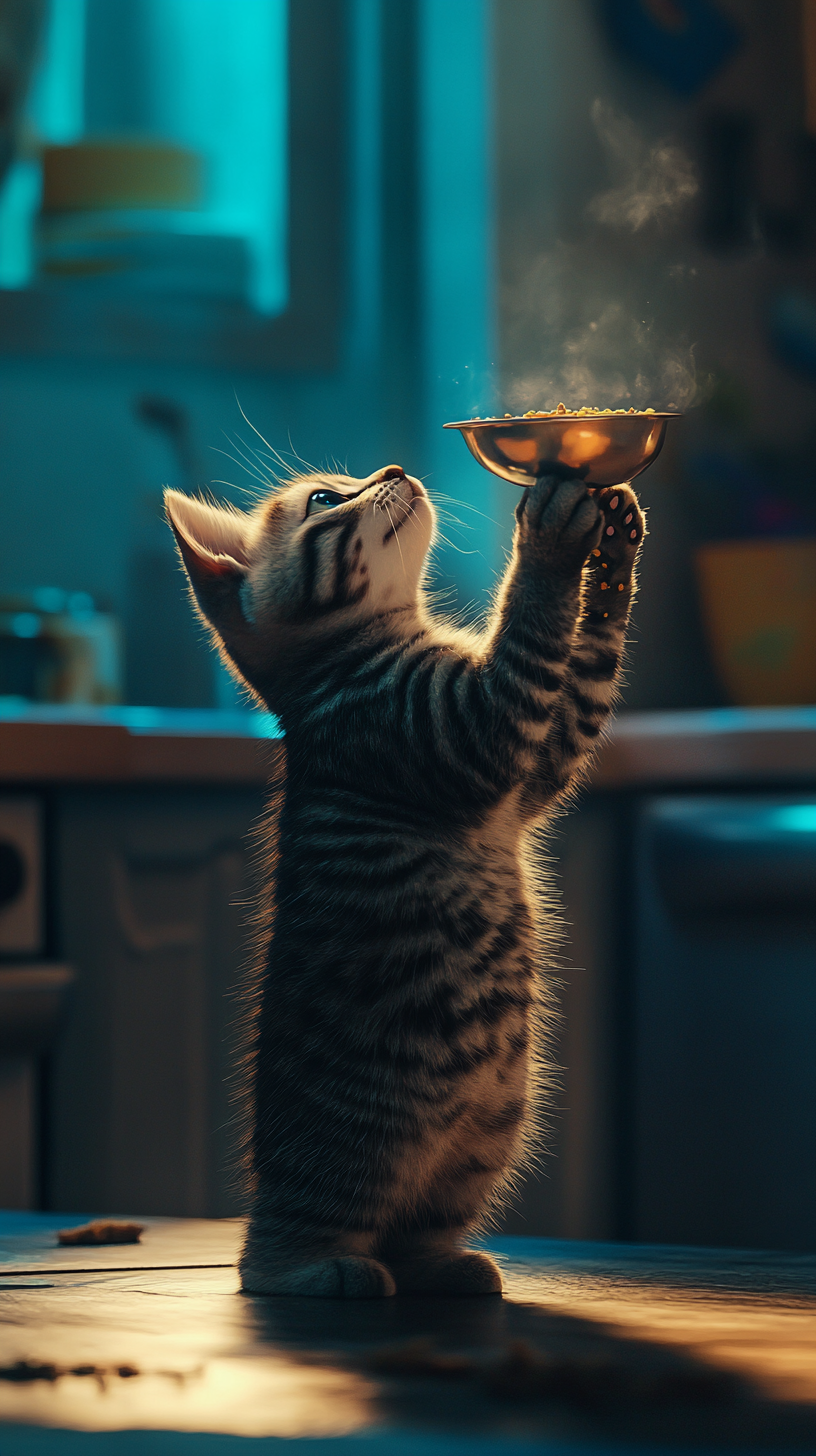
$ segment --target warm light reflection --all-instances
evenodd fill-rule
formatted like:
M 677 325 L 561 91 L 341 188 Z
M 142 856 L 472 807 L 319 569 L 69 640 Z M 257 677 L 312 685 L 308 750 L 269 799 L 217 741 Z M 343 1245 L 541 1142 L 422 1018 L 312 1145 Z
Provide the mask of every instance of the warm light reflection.
M 257 1343 L 252 1307 L 239 1293 L 236 1269 L 203 1268 L 75 1276 L 79 1282 L 5 1295 L 4 1320 L 0 1324 L 0 1365 L 23 1358 L 65 1366 L 129 1364 L 140 1372 L 129 1380 L 110 1375 L 102 1384 L 92 1377 L 64 1375 L 54 1382 L 0 1383 L 0 1421 L 88 1430 L 159 1429 L 220 1432 L 244 1436 L 312 1437 L 344 1435 L 374 1423 L 377 1387 L 364 1375 L 326 1363 L 308 1363 L 271 1344 Z M 202 1237 L 208 1225 L 179 1221 L 178 1226 Z M 233 1228 L 227 1227 L 222 1243 L 233 1240 Z
M 535 462 L 538 458 L 539 446 L 536 438 L 520 438 L 509 436 L 495 436 L 495 447 L 509 460 L 519 464 L 527 464 Z
M 816 1403 L 816 1301 L 794 1295 L 724 1292 L 709 1288 L 683 1287 L 638 1281 L 637 1277 L 605 1276 L 585 1268 L 569 1270 L 554 1268 L 528 1275 L 511 1266 L 505 1271 L 506 1296 L 523 1304 L 538 1304 L 544 1309 L 598 1322 L 620 1336 L 682 1347 L 695 1358 L 715 1367 L 734 1371 L 759 1385 L 765 1394 L 777 1399 Z
M 65 1376 L 53 1384 L 39 1382 L 23 1385 L 0 1382 L 0 1421 L 90 1430 L 161 1429 L 220 1432 L 246 1436 L 306 1437 L 343 1435 L 371 1424 L 374 1387 L 361 1376 L 339 1369 L 299 1365 L 281 1356 L 266 1355 L 253 1358 L 207 1360 L 199 1369 L 175 1363 L 165 1375 L 154 1370 L 129 1380 L 111 1379 L 103 1390 L 93 1378 Z
M 573 426 L 563 433 L 558 459 L 571 467 L 578 467 L 602 455 L 611 443 L 610 437 L 595 429 L 584 426 Z

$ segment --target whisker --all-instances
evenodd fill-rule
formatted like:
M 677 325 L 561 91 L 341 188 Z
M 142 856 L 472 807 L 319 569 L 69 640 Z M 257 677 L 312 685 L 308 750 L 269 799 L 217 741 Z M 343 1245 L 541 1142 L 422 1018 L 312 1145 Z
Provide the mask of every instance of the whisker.
M 439 530 L 437 538 L 452 549 L 460 554 L 469 555 L 478 555 L 483 556 L 483 553 L 476 548 L 470 551 L 466 550 L 452 541 Z
M 241 405 L 236 391 L 235 394 L 236 403 L 240 413 L 249 427 L 266 448 L 271 458 L 276 461 L 291 477 L 295 477 L 299 474 L 270 443 L 253 424 L 246 414 Z M 307 474 L 317 473 L 312 465 L 300 456 L 293 446 L 290 431 L 288 435 L 291 454 L 304 467 Z
M 492 524 L 502 529 L 506 523 L 499 522 L 468 502 L 452 497 L 445 493 L 434 490 L 431 494 L 434 501 L 439 500 L 443 500 L 453 505 L 462 507 L 471 511 L 475 514 L 479 515 Z
M 210 446 L 214 453 L 219 453 L 255 479 L 264 487 L 268 487 L 269 481 L 263 476 L 253 467 L 249 466 L 242 461 L 220 447 Z
M 298 474 L 293 465 L 286 461 L 279 452 L 272 450 L 265 450 L 244 441 L 236 432 L 233 443 L 237 443 L 246 454 L 257 462 L 263 470 L 268 470 L 275 479 L 281 484 L 287 483 Z
M 450 512 L 437 508 L 437 515 L 448 525 L 460 529 L 464 531 L 477 529 L 476 524 L 471 522 L 466 523 L 461 521 L 450 513 Z
M 298 460 L 305 468 L 307 474 L 313 474 L 317 473 L 314 466 L 311 465 L 302 458 L 294 448 L 291 437 L 291 432 L 287 430 L 287 435 L 289 440 L 290 450 L 294 458 Z
M 264 497 L 262 493 L 256 488 L 246 487 L 235 482 L 222 479 L 213 479 L 210 483 L 211 485 L 218 484 L 226 486 L 247 496 L 255 502 L 260 502 Z
M 233 448 L 237 450 L 241 458 L 262 474 L 265 473 L 266 483 L 271 485 L 274 480 L 281 483 L 275 472 L 267 465 L 259 451 L 247 446 L 240 436 L 231 437 L 224 432 L 226 437 Z
M 236 433 L 234 439 L 228 436 L 232 442 L 241 447 L 245 455 L 257 462 L 263 470 L 269 470 L 273 477 L 281 484 L 285 483 L 284 478 L 278 473 L 280 469 L 286 472 L 286 481 L 292 476 L 292 469 L 277 453 L 261 449 L 246 442 Z
M 399 538 L 399 534 L 389 510 L 387 502 L 383 501 L 383 508 L 387 516 L 394 534 L 394 538 L 396 542 L 400 556 L 404 575 L 407 581 L 407 572 Z
M 253 446 L 251 451 L 261 463 L 272 462 L 276 468 L 285 472 L 286 482 L 302 477 L 303 472 L 298 471 L 293 464 L 286 460 L 280 452 L 275 450 L 263 450 Z
M 269 450 L 274 454 L 274 449 L 249 419 L 245 413 L 238 398 L 237 392 L 235 392 L 235 398 L 240 413 L 249 427 L 253 431 L 266 447 Z
M 220 450 L 216 447 L 210 447 L 217 453 L 221 454 L 228 460 L 258 482 L 256 489 L 268 491 L 268 482 L 253 471 L 248 469 L 245 465 L 227 452 Z

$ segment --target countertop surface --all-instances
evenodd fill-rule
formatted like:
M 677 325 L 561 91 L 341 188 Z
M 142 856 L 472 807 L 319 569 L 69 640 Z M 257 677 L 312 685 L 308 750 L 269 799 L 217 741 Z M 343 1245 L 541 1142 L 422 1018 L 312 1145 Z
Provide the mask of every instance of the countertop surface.
M 77 1216 L 0 1214 L 0 1448 L 5 1456 L 102 1453 L 289 1451 L 354 1456 L 467 1456 L 547 1450 L 553 1456 L 588 1456 L 601 1452 L 812 1451 L 816 1445 L 816 1256 L 560 1242 L 519 1238 L 488 1241 L 504 1268 L 505 1297 L 346 1301 L 242 1296 L 235 1266 L 242 1231 L 240 1222 L 148 1219 L 141 1244 L 108 1248 L 56 1248 L 55 1229 L 82 1220 Z
M 280 763 L 285 744 L 278 724 L 271 714 L 235 711 L 175 710 L 129 707 L 103 709 L 36 706 L 0 698 L 0 784 L 168 782 L 263 785 Z M 751 784 L 793 785 L 816 782 L 816 707 L 725 709 L 655 713 L 620 713 L 614 720 L 598 752 L 590 781 L 592 787 L 611 790 L 632 787 Z

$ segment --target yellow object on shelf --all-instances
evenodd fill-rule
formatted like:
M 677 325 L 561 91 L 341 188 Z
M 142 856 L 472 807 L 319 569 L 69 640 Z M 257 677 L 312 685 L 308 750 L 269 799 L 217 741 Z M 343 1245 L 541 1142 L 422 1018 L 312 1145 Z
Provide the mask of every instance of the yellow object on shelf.
M 123 642 L 120 622 L 114 615 L 94 610 L 92 604 L 80 610 L 69 611 L 71 595 L 86 598 L 86 593 L 69 594 L 52 587 L 0 597 L 0 695 L 40 702 L 94 705 L 102 706 L 121 702 L 123 683 Z
M 46 147 L 43 154 L 43 211 L 47 213 L 139 209 L 193 209 L 201 205 L 203 193 L 203 160 L 197 152 L 168 143 L 107 140 L 90 140 L 71 145 Z
M 816 703 L 816 538 L 799 539 L 745 540 L 705 544 L 696 551 L 696 563 L 704 620 L 714 663 L 727 694 L 737 706 L 794 705 Z

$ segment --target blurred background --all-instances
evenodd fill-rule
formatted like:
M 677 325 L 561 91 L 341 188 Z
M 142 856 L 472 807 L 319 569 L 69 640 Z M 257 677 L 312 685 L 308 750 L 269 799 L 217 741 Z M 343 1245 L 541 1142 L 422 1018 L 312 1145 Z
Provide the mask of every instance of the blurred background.
M 245 708 L 194 622 L 161 508 L 161 487 L 206 488 L 239 505 L 251 505 L 282 463 L 367 473 L 394 460 L 423 479 L 443 514 L 433 582 L 451 609 L 478 620 L 505 559 L 518 490 L 484 472 L 442 422 L 476 414 L 588 404 L 682 410 L 639 490 L 650 518 L 625 691 L 627 750 L 605 768 L 558 841 L 571 938 L 564 962 L 564 1095 L 556 1112 L 557 1169 L 531 1186 L 513 1225 L 520 1231 L 811 1246 L 816 1225 L 816 993 L 812 974 L 816 656 L 816 0 L 367 0 L 0 0 L 0 720 L 16 733 L 0 743 L 7 858 L 6 977 L 62 965 L 74 999 L 56 1051 L 9 1032 L 0 1080 L 17 1140 L 6 1154 L 6 1202 L 220 1213 L 239 1206 L 229 1178 L 224 993 L 237 969 L 244 832 L 261 803 L 263 772 L 235 758 L 237 741 L 276 731 Z M 103 730 L 175 739 L 174 757 L 103 770 Z M 191 768 L 190 734 L 214 746 L 206 767 Z M 54 981 L 43 1023 L 56 1028 L 65 998 Z M 148 1068 L 155 1094 L 137 1107 L 133 1089 Z M 649 968 L 659 964 L 669 979 L 657 993 Z M 711 1025 L 705 1055 L 693 1028 Z M 636 902 L 624 926 L 623 885 Z
M 548 3 L 544 0 L 312 1 L 254 0 L 3 0 L 4 184 L 0 209 L 0 293 L 2 517 L 0 577 L 8 611 L 43 612 L 43 586 L 75 623 L 94 606 L 110 620 L 100 675 L 98 697 L 163 706 L 217 706 L 231 695 L 191 626 L 160 511 L 161 485 L 206 486 L 245 504 L 276 464 L 240 413 L 287 462 L 341 463 L 360 476 L 393 459 L 454 501 L 437 576 L 471 612 L 484 605 L 509 537 L 514 489 L 485 476 L 441 423 L 475 413 L 587 403 L 689 408 L 642 487 L 652 518 L 627 701 L 642 709 L 815 699 L 816 638 L 800 639 L 812 619 L 816 349 L 816 22 L 811 4 Z M 6 644 L 0 657 L 0 694 L 65 696 L 65 682 L 22 680 L 35 649 Z M 748 593 L 742 631 L 736 640 L 727 595 Z

